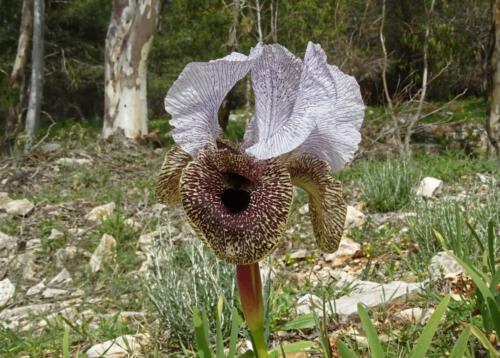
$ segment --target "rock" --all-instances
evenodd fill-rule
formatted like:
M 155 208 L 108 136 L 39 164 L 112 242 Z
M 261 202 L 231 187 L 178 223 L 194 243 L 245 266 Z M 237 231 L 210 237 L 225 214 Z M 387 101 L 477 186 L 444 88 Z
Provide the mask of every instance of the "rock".
M 1 281 L 0 282 L 0 308 L 1 308 L 7 304 L 14 296 L 15 292 L 15 287 L 8 278 L 5 279 Z
M 386 284 L 381 284 L 368 281 L 355 281 L 353 284 L 355 288 L 351 293 L 340 298 L 326 303 L 326 307 L 330 314 L 337 314 L 341 323 L 345 323 L 358 317 L 357 308 L 358 303 L 362 303 L 369 308 L 375 308 L 384 305 L 399 304 L 413 298 L 422 291 L 421 285 L 419 284 L 396 281 Z M 296 313 L 304 314 L 312 312 L 311 307 L 319 316 L 323 315 L 321 298 L 311 295 L 307 295 L 300 298 Z M 304 304 L 309 301 L 308 305 Z
M 61 238 L 64 237 L 64 234 L 58 230 L 54 228 L 52 228 L 52 229 L 49 236 L 48 235 L 48 240 L 56 240 Z
M 9 203 L 13 200 L 9 197 L 8 193 L 4 192 L 0 192 L 0 210 L 5 210 L 6 207 L 8 203 Z
M 86 219 L 90 221 L 100 221 L 112 214 L 116 206 L 115 202 L 111 202 L 94 208 L 86 215 Z
M 447 278 L 456 276 L 464 272 L 462 266 L 451 256 L 445 251 L 441 251 L 432 257 L 431 261 L 428 268 L 430 275 L 433 280 L 438 280 L 442 277 Z
M 325 261 L 332 262 L 332 266 L 336 267 L 346 264 L 349 260 L 353 258 L 361 252 L 361 245 L 353 240 L 347 237 L 343 237 L 340 242 L 338 250 L 336 252 L 329 254 L 325 256 Z
M 356 227 L 362 226 L 366 221 L 366 217 L 363 213 L 353 206 L 348 205 L 347 207 L 346 218 L 344 228 L 346 229 L 350 229 Z
M 106 234 L 105 233 L 102 237 L 98 246 L 92 255 L 90 259 L 90 266 L 93 273 L 94 273 L 100 270 L 103 263 L 107 261 L 111 258 L 113 253 L 113 249 L 116 245 L 116 241 L 113 236 Z
M 149 343 L 149 336 L 145 334 L 136 334 L 134 335 L 125 335 L 93 346 L 89 349 L 86 352 L 87 357 L 92 358 L 100 357 L 113 358 L 136 356 L 141 353 L 141 349 Z
M 34 279 L 35 275 L 39 271 L 39 267 L 36 263 L 36 257 L 34 253 L 29 251 L 16 255 L 13 261 L 12 266 L 15 271 L 22 272 L 22 278 L 25 280 L 30 280 Z
M 63 268 L 56 276 L 49 281 L 48 286 L 64 286 L 69 284 L 73 281 L 70 274 L 66 268 Z
M 60 148 L 61 150 L 61 144 L 60 144 L 56 142 L 51 142 L 43 144 L 39 147 L 40 151 L 41 151 L 45 153 L 50 153 L 58 151 Z
M 156 203 L 151 206 L 151 211 L 156 215 L 160 215 L 163 210 L 168 206 L 165 205 L 160 203 Z
M 30 297 L 38 295 L 45 290 L 46 286 L 45 283 L 45 279 L 28 289 L 26 293 L 26 296 Z
M 79 166 L 87 166 L 92 164 L 92 162 L 90 159 L 80 158 L 61 158 L 54 162 L 58 165 L 70 167 Z
M 162 232 L 158 230 L 146 234 L 140 235 L 139 239 L 137 243 L 137 248 L 143 252 L 147 254 L 149 254 L 151 251 L 153 247 L 156 240 L 161 237 L 162 233 Z
M 39 250 L 42 248 L 42 244 L 41 239 L 35 238 L 26 242 L 26 251 L 34 251 Z
M 67 290 L 55 288 L 51 288 L 49 287 L 44 290 L 42 294 L 42 297 L 48 299 L 52 299 L 64 296 L 66 296 L 70 293 Z
M 494 186 L 498 183 L 497 179 L 492 176 L 479 173 L 476 174 L 476 175 L 480 182 L 484 184 L 488 184 Z
M 7 274 L 8 270 L 8 265 L 10 260 L 7 258 L 0 258 L 0 280 L 4 278 Z
M 420 183 L 418 188 L 416 192 L 416 195 L 421 197 L 430 198 L 434 197 L 438 195 L 442 192 L 442 188 L 443 184 L 442 180 L 436 178 L 430 177 L 425 177 Z
M 299 249 L 289 255 L 289 258 L 292 259 L 302 259 L 306 258 L 308 254 L 308 250 L 304 249 Z
M 17 250 L 17 238 L 8 235 L 4 233 L 0 232 L 0 257 L 3 258 L 7 258 L 15 254 Z
M 26 199 L 21 199 L 19 200 L 13 200 L 9 202 L 5 205 L 5 210 L 8 214 L 21 216 L 25 216 L 29 214 L 34 208 L 34 204 L 30 201 Z
M 303 315 L 312 313 L 314 310 L 321 309 L 323 302 L 323 300 L 319 297 L 315 295 L 311 294 L 305 294 L 298 299 L 297 303 L 297 307 L 296 309 L 297 315 Z
M 413 308 L 409 308 L 395 313 L 394 317 L 400 320 L 405 322 L 418 323 L 423 325 L 427 322 L 436 309 L 432 308 L 425 310 L 418 307 Z
M 129 218 L 124 221 L 124 224 L 129 226 L 135 230 L 140 230 L 142 228 L 141 224 L 137 222 L 131 218 Z

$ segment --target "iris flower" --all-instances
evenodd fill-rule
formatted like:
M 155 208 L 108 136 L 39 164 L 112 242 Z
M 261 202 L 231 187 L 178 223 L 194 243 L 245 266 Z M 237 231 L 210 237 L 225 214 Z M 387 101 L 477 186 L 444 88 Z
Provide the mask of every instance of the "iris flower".
M 300 187 L 308 193 L 311 219 L 317 244 L 323 251 L 332 252 L 337 249 L 342 235 L 346 212 L 340 185 L 330 174 L 342 169 L 353 157 L 360 141 L 360 129 L 364 113 L 364 107 L 357 81 L 335 66 L 327 64 L 326 54 L 320 46 L 309 42 L 303 61 L 279 44 L 266 45 L 258 44 L 248 56 L 235 52 L 223 58 L 207 62 L 196 62 L 188 64 L 168 92 L 165 101 L 166 110 L 172 115 L 173 137 L 176 144 L 167 154 L 160 172 L 156 192 L 158 201 L 167 204 L 181 204 L 187 216 L 201 238 L 219 258 L 237 265 L 237 276 L 244 313 L 254 337 L 260 323 L 258 316 L 262 313 L 262 300 L 258 262 L 272 253 L 279 243 L 285 229 L 292 201 L 293 186 Z M 242 143 L 235 145 L 225 141 L 217 119 L 222 101 L 235 84 L 250 72 L 255 100 L 255 114 L 248 123 Z M 259 356 L 266 356 L 261 346 Z

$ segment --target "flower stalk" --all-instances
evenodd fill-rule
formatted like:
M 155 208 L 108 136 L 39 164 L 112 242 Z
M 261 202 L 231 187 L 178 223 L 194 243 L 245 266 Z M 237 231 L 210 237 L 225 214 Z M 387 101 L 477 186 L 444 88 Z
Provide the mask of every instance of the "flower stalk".
M 236 266 L 236 273 L 240 296 L 244 317 L 250 330 L 254 347 L 254 351 L 258 358 L 268 358 L 265 338 L 264 315 L 264 309 L 262 291 L 262 286 L 259 266 L 258 262 L 250 264 Z

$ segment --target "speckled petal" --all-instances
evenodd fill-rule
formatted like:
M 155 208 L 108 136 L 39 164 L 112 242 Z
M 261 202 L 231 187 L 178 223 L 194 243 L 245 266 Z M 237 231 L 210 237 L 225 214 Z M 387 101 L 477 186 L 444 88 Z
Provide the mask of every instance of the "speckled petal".
M 174 127 L 172 138 L 185 151 L 194 157 L 198 151 L 210 144 L 214 144 L 221 132 L 218 122 L 217 115 L 221 104 L 227 94 L 237 82 L 246 75 L 253 65 L 256 58 L 260 56 L 261 45 L 257 45 L 248 57 L 240 53 L 235 52 L 223 58 L 207 62 L 195 62 L 188 64 L 169 90 L 165 99 L 165 109 L 173 116 L 170 122 Z
M 327 162 L 309 154 L 297 154 L 292 156 L 288 160 L 287 165 L 291 178 L 293 184 L 305 190 L 309 196 L 309 210 L 318 246 L 324 251 L 328 252 L 332 252 L 337 250 L 342 236 L 346 214 L 346 205 L 342 197 L 342 191 L 341 184 L 330 175 L 331 169 Z
M 179 184 L 182 171 L 192 159 L 190 155 L 184 151 L 178 146 L 173 146 L 166 154 L 163 164 L 160 170 L 156 187 L 156 197 L 157 201 L 163 204 L 174 205 L 180 203 L 180 189 Z
M 247 264 L 259 261 L 270 254 L 280 241 L 288 218 L 292 195 L 292 186 L 288 172 L 281 162 L 276 160 L 258 161 L 249 156 L 228 150 L 217 150 L 213 148 L 208 148 L 199 152 L 198 157 L 185 168 L 181 180 L 181 197 L 185 212 L 202 239 L 215 253 L 221 259 L 236 264 Z

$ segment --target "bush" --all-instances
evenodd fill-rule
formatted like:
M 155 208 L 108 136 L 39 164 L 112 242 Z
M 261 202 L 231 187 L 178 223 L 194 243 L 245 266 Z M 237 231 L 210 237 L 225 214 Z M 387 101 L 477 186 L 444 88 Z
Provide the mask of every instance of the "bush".
M 360 179 L 360 185 L 362 193 L 362 199 L 365 201 L 368 208 L 376 211 L 385 212 L 395 211 L 403 208 L 409 204 L 412 196 L 412 188 L 417 182 L 416 177 L 407 164 L 402 161 L 394 159 L 388 159 L 381 163 L 370 163 L 363 166 L 363 173 Z
M 211 251 L 199 240 L 192 235 L 187 241 L 178 242 L 166 233 L 164 238 L 152 250 L 153 262 L 150 272 L 147 289 L 150 297 L 172 339 L 187 346 L 191 346 L 193 339 L 192 311 L 196 307 L 208 313 L 209 322 L 214 323 L 218 297 L 222 295 L 225 303 L 222 318 L 222 327 L 225 334 L 229 332 L 231 323 L 230 319 L 234 304 L 235 290 L 234 267 L 217 259 Z

